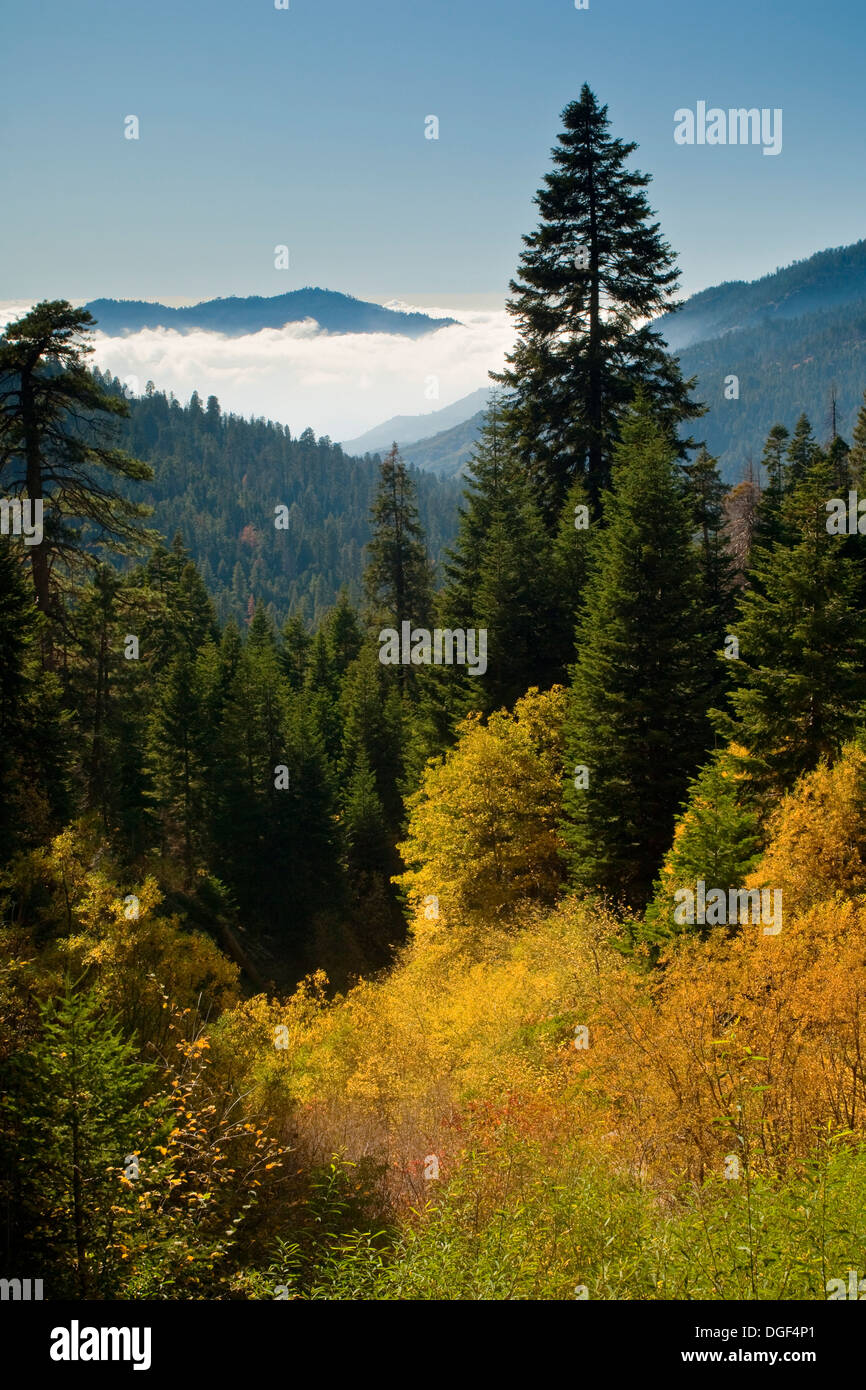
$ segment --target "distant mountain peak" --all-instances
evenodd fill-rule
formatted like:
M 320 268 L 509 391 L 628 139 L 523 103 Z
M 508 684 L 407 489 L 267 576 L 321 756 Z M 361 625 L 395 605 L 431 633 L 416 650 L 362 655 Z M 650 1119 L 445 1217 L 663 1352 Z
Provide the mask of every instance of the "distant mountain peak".
M 417 338 L 459 322 L 450 318 L 432 318 L 424 313 L 367 302 L 346 294 L 317 287 L 307 287 L 273 296 L 221 297 L 176 309 L 158 302 L 101 298 L 83 306 L 96 318 L 98 330 L 110 336 L 120 336 L 162 327 L 186 334 L 196 330 L 220 333 L 230 337 L 248 335 L 267 329 L 280 329 L 289 324 L 313 320 L 323 332 L 335 334 L 378 333 Z

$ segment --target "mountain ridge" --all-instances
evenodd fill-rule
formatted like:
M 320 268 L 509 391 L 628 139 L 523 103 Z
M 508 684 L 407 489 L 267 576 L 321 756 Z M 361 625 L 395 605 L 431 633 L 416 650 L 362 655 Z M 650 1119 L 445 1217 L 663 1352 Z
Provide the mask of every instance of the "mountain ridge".
M 222 333 L 232 338 L 313 319 L 324 332 L 337 334 L 376 333 L 418 338 L 460 322 L 451 318 L 435 319 L 421 312 L 392 309 L 339 292 L 312 286 L 273 296 L 221 297 L 176 309 L 156 301 L 95 299 L 83 306 L 97 321 L 98 330 L 110 336 L 122 336 L 150 329 L 167 328 L 186 333 L 198 330 Z

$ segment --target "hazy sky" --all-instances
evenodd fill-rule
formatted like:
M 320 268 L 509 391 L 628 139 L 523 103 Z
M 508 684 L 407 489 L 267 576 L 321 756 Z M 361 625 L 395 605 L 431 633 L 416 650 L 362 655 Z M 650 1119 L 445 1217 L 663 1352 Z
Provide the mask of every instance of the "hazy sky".
M 614 132 L 641 145 L 635 162 L 654 176 L 649 197 L 679 258 L 685 292 L 725 279 L 752 278 L 822 248 L 853 242 L 866 234 L 863 63 L 866 11 L 862 0 L 590 0 L 589 10 L 576 10 L 572 0 L 293 0 L 285 11 L 268 0 L 42 0 L 7 8 L 0 59 L 0 147 L 2 191 L 0 301 L 108 296 L 183 301 L 319 285 L 381 302 L 394 299 L 451 309 L 500 309 L 525 233 L 536 223 L 532 197 L 547 167 L 562 108 L 587 80 L 610 110 Z M 673 139 L 675 110 L 697 104 L 783 108 L 783 147 L 776 158 L 753 146 L 678 146 Z M 377 420 L 378 398 L 330 427 L 354 432 Z M 438 402 L 481 384 L 473 369 Z M 274 269 L 274 246 L 289 246 L 290 269 Z M 134 114 L 140 122 L 140 139 L 124 139 L 124 118 Z M 439 117 L 439 140 L 424 138 L 428 115 Z

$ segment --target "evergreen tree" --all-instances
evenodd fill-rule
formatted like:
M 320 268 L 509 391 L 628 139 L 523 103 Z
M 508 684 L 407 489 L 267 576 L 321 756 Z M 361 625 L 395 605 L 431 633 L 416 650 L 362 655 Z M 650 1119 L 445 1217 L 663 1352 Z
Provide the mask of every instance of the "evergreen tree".
M 807 476 L 820 452 L 809 421 L 805 414 L 801 414 L 797 421 L 786 452 L 785 485 L 785 492 L 790 494 Z
M 154 804 L 156 816 L 162 828 L 164 846 L 182 855 L 187 885 L 191 880 L 195 861 L 202 844 L 203 816 L 207 786 L 208 742 L 212 734 L 205 722 L 205 701 L 201 671 L 196 661 L 184 653 L 176 656 L 159 680 L 155 698 L 148 721 L 146 765 L 150 781 L 149 798 Z
M 495 376 L 512 394 L 510 422 L 519 453 L 534 478 L 551 528 L 558 522 L 570 483 L 576 475 L 584 475 L 594 509 L 609 481 L 612 448 L 625 410 L 639 385 L 661 419 L 671 428 L 703 412 L 688 399 L 689 388 L 651 320 L 674 307 L 677 272 L 670 248 L 662 238 L 644 193 L 650 176 L 626 169 L 626 162 L 638 146 L 610 137 L 607 110 L 585 84 L 578 101 L 568 104 L 562 115 L 564 128 L 552 153 L 554 168 L 535 197 L 541 216 L 538 229 L 524 238 L 524 249 L 508 306 L 518 326 L 518 342 L 505 371 Z
M 179 532 L 174 537 L 170 550 L 161 544 L 155 546 L 142 569 L 138 582 L 142 599 L 142 624 L 140 646 L 157 671 L 163 670 L 178 655 L 193 656 L 207 639 L 216 640 L 218 634 L 213 606 L 196 567 L 189 557 Z
M 20 811 L 18 805 L 22 771 L 21 759 L 28 735 L 26 702 L 28 691 L 27 655 L 33 641 L 36 615 L 30 591 L 25 583 L 23 564 L 11 541 L 0 537 L 0 863 L 4 862 L 14 849 Z
M 330 652 L 333 670 L 339 679 L 343 677 L 359 653 L 363 643 L 363 632 L 356 613 L 349 601 L 347 592 L 344 587 L 340 592 L 337 604 L 328 615 L 324 624 L 324 631 Z
M 367 548 L 367 566 L 364 576 L 364 585 L 372 626 L 388 625 L 399 630 L 402 621 L 409 621 L 414 626 L 428 626 L 432 610 L 432 571 L 418 514 L 415 486 L 395 443 L 382 463 L 379 490 L 371 511 L 373 536 Z
M 512 703 L 532 685 L 548 687 L 568 656 L 551 648 L 553 595 L 549 540 L 524 471 L 503 429 L 501 398 L 494 394 L 469 465 L 456 544 L 446 563 L 446 584 L 440 605 L 443 625 L 452 628 L 483 630 L 487 635 L 487 672 L 473 677 L 464 670 L 440 671 L 438 686 L 446 680 L 460 687 L 461 714 L 472 708 L 488 711 Z
M 767 549 L 783 539 L 783 530 L 781 517 L 782 503 L 787 490 L 787 480 L 785 462 L 785 446 L 789 438 L 788 430 L 779 423 L 772 427 L 766 441 L 762 456 L 763 474 L 766 480 L 757 508 L 752 536 L 752 546 Z
M 303 686 L 307 668 L 308 654 L 313 640 L 301 618 L 296 616 L 288 618 L 281 632 L 282 642 L 280 653 L 280 664 L 293 689 L 298 690 Z
M 340 684 L 325 631 L 320 627 L 312 640 L 304 687 L 304 703 L 316 728 L 329 764 L 334 766 L 339 760 L 343 734 L 340 700 Z
M 340 700 L 340 711 L 343 733 L 340 770 L 344 809 L 352 777 L 360 765 L 371 771 L 392 842 L 401 828 L 403 809 L 402 797 L 404 725 L 403 703 L 396 687 L 388 678 L 374 648 L 368 645 L 361 652 L 348 671 Z
M 593 529 L 589 494 L 583 477 L 578 476 L 571 485 L 553 544 L 552 561 L 553 600 L 551 614 L 551 649 L 558 659 L 553 678 L 559 683 L 567 683 L 570 666 L 574 659 L 574 634 L 589 572 L 592 542 L 599 529 Z
M 121 494 L 110 485 L 117 479 L 144 481 L 153 477 L 148 465 L 117 448 L 107 432 L 112 417 L 128 416 L 129 408 L 122 396 L 106 392 L 86 366 L 86 356 L 93 351 L 84 338 L 96 323 L 87 311 L 75 309 L 65 301 L 43 301 L 6 328 L 0 343 L 0 474 L 6 494 L 44 502 L 43 539 L 27 547 L 37 604 L 46 613 L 56 604 L 57 570 L 91 563 L 94 544 L 125 553 L 142 541 L 141 521 L 150 510 Z M 88 523 L 86 540 L 81 522 Z
M 145 807 L 142 768 L 146 713 L 151 694 L 151 669 L 145 655 L 127 656 L 127 638 L 140 632 L 140 624 L 130 617 L 131 603 L 139 607 L 145 594 L 137 583 L 129 584 L 109 565 L 101 565 L 69 614 L 75 635 L 73 656 L 65 652 L 63 666 L 66 697 L 75 713 L 78 763 L 84 785 L 83 806 L 98 813 L 106 831 L 121 835 L 128 848 L 141 849 L 142 819 Z
M 676 446 L 665 426 L 653 418 L 648 403 L 640 400 L 626 421 L 615 458 L 613 489 L 606 502 L 604 544 L 598 547 L 579 626 L 566 733 L 566 820 L 563 828 L 573 881 L 582 887 L 602 890 L 636 908 L 645 906 L 687 784 L 708 743 L 705 675 L 709 651 L 701 611 L 701 581 L 691 544 L 692 522 L 676 462 Z
M 823 756 L 832 757 L 852 729 L 866 693 L 866 618 L 859 601 L 861 561 L 848 553 L 849 537 L 827 533 L 827 502 L 833 495 L 831 470 L 825 456 L 808 446 L 812 461 L 783 503 L 781 519 L 791 543 L 779 542 L 769 550 L 757 550 L 747 589 L 740 596 L 735 632 L 739 640 L 739 661 L 732 664 L 737 686 L 732 695 L 733 717 L 717 721 L 726 737 L 745 747 L 742 762 L 757 788 L 778 793 L 792 786 L 798 775 L 813 768 Z M 807 445 L 806 430 L 799 429 L 800 446 Z
M 864 401 L 860 408 L 852 437 L 852 444 L 847 461 L 851 488 L 862 488 L 866 475 L 866 393 L 864 393 Z
M 717 461 L 702 447 L 694 461 L 683 466 L 686 482 L 686 501 L 690 510 L 696 545 L 701 586 L 702 629 L 706 641 L 703 645 L 708 661 L 705 677 L 707 688 L 715 690 L 720 701 L 728 683 L 727 661 L 722 666 L 716 655 L 723 646 L 734 615 L 734 577 L 735 563 L 729 548 L 725 524 L 724 501 L 726 490 L 719 473 Z
M 675 826 L 673 844 L 655 886 L 655 895 L 646 913 L 646 924 L 639 936 L 657 946 L 673 935 L 688 929 L 675 921 L 676 891 L 685 887 L 696 893 L 698 881 L 702 880 L 707 888 L 721 889 L 727 895 L 731 888 L 739 888 L 755 864 L 761 842 L 757 811 L 740 794 L 734 763 L 724 751 L 713 757 L 690 782 L 688 796 Z
M 294 693 L 282 671 L 268 616 L 259 607 L 230 684 L 218 742 L 219 781 L 214 796 L 213 842 L 222 874 L 248 921 L 279 935 L 283 957 L 299 969 L 306 968 L 304 937 L 314 912 L 338 900 L 342 891 L 334 818 L 335 810 L 332 778 L 314 716 L 306 703 L 306 692 Z
M 850 447 L 842 437 L 837 434 L 831 439 L 827 449 L 827 460 L 832 481 L 835 495 L 847 493 L 850 478 L 849 465 Z
M 54 1297 L 92 1298 L 110 1296 L 122 1255 L 111 1237 L 135 1184 L 124 1180 L 125 1160 L 142 1149 L 142 1138 L 154 1129 L 141 1100 L 153 1069 L 136 1062 L 132 1045 L 122 1039 L 115 1024 L 103 1018 L 93 1000 L 67 985 L 65 995 L 41 1006 L 42 1035 L 32 1047 L 5 1067 L 8 1094 L 2 1168 L 14 1166 L 17 1191 L 14 1217 L 27 1269 L 47 1279 Z

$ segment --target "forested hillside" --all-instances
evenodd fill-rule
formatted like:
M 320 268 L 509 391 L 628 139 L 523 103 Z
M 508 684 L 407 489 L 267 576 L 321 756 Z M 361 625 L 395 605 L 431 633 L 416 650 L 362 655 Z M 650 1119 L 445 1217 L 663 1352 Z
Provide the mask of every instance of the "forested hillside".
M 153 477 L 135 494 L 153 506 L 153 524 L 167 538 L 179 533 L 198 567 L 221 621 L 231 616 L 244 623 L 260 601 L 277 624 L 293 613 L 318 626 L 344 586 L 354 602 L 360 596 L 364 547 L 370 537 L 369 511 L 378 475 L 378 459 L 351 459 L 327 439 L 316 439 L 309 428 L 296 437 L 282 424 L 223 415 L 214 396 L 203 406 L 196 393 L 186 406 L 153 389 L 130 402 L 130 416 L 121 423 L 118 438 L 123 447 L 152 466 Z M 419 507 L 434 561 L 438 564 L 455 531 L 459 488 L 453 481 L 418 477 Z M 275 529 L 275 507 L 288 507 L 287 528 Z M 113 383 L 97 374 L 109 389 Z
M 676 295 L 677 264 L 608 111 L 587 85 L 567 108 L 509 294 L 516 335 L 469 464 L 454 535 L 439 571 L 432 560 L 448 533 L 449 488 L 417 477 L 394 446 L 380 462 L 348 460 L 328 442 L 151 393 L 132 403 L 88 366 L 93 318 L 64 300 L 39 302 L 0 338 L 0 948 L 0 1260 L 45 1284 L 46 1298 L 92 1300 L 819 1300 L 849 1297 L 866 1258 L 866 550 L 857 504 L 866 466 L 866 398 L 848 438 L 814 429 L 798 403 L 763 440 L 763 480 L 727 489 L 714 456 L 694 445 L 704 420 L 678 365 L 653 326 Z

